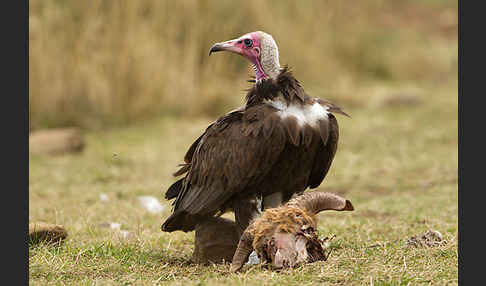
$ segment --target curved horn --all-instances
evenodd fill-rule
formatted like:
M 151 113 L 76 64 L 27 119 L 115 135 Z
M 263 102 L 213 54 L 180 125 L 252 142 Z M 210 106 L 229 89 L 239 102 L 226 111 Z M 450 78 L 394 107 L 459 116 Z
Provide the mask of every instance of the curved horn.
M 252 228 L 248 227 L 244 232 L 241 237 L 239 241 L 238 246 L 233 257 L 230 271 L 235 272 L 241 269 L 244 264 L 248 259 L 249 256 L 253 249 L 253 240 L 254 238 L 250 230 Z
M 354 210 L 354 208 L 350 201 L 343 198 L 337 195 L 331 193 L 325 192 L 307 192 L 291 200 L 287 204 L 288 206 L 292 206 L 304 209 L 309 213 L 316 214 L 322 211 L 327 210 L 345 211 L 346 210 L 350 211 Z

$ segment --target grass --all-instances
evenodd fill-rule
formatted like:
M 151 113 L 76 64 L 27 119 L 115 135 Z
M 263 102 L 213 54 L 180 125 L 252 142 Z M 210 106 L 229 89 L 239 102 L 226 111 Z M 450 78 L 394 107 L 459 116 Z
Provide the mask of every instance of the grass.
M 199 266 L 190 262 L 195 233 L 163 233 L 159 227 L 170 212 L 170 204 L 163 199 L 163 193 L 174 180 L 171 175 L 176 169 L 189 145 L 215 117 L 185 118 L 161 117 L 106 131 L 86 131 L 86 148 L 82 154 L 53 157 L 30 155 L 29 192 L 29 220 L 63 224 L 69 233 L 65 243 L 57 246 L 38 245 L 29 247 L 29 279 L 31 285 L 285 285 L 458 285 L 458 262 L 457 247 L 458 225 L 457 77 L 445 82 L 418 86 L 383 84 L 363 86 L 355 90 L 359 96 L 322 94 L 317 85 L 302 83 L 311 95 L 332 99 L 353 117 L 338 117 L 341 132 L 338 152 L 328 175 L 318 190 L 335 192 L 351 200 L 356 208 L 354 212 L 325 212 L 320 214 L 319 229 L 322 236 L 337 234 L 332 244 L 333 251 L 328 261 L 304 265 L 295 269 L 276 272 L 252 266 L 237 274 L 229 273 L 229 265 Z M 428 229 L 440 230 L 447 244 L 433 248 L 406 248 L 406 242 L 409 237 L 423 233 Z M 141 195 L 156 196 L 167 207 L 161 214 L 153 215 L 139 205 L 136 198 Z M 133 232 L 133 237 L 124 239 L 115 232 L 98 225 L 108 222 L 121 222 L 121 228 Z M 404 93 L 408 94 L 417 101 L 388 101 Z M 110 200 L 105 203 L 98 198 L 103 192 Z
M 85 132 L 86 148 L 82 154 L 51 157 L 30 154 L 29 162 L 29 221 L 42 221 L 65 225 L 69 236 L 63 244 L 55 246 L 41 245 L 29 246 L 29 281 L 31 285 L 316 285 L 458 285 L 458 238 L 457 61 L 457 1 L 380 0 L 366 1 L 312 1 L 312 5 L 297 5 L 295 1 L 148 1 L 78 1 L 38 0 L 29 2 L 29 108 L 31 130 L 63 126 L 81 126 Z M 229 265 L 196 265 L 190 262 L 194 239 L 194 233 L 163 233 L 159 227 L 172 209 L 162 194 L 175 179 L 171 176 L 190 145 L 210 123 L 222 114 L 242 104 L 250 68 L 243 58 L 222 54 L 208 58 L 207 51 L 214 42 L 230 39 L 254 30 L 263 30 L 273 35 L 279 47 L 281 65 L 288 64 L 311 96 L 329 99 L 344 109 L 352 118 L 339 116 L 340 142 L 331 170 L 318 190 L 334 192 L 350 199 L 355 207 L 355 212 L 325 212 L 320 214 L 319 229 L 322 236 L 337 234 L 329 260 L 278 272 L 251 266 L 237 274 L 229 273 Z M 406 248 L 408 237 L 421 234 L 428 229 L 440 230 L 447 244 L 433 248 Z M 156 196 L 166 208 L 160 215 L 149 214 L 136 200 L 141 195 Z M 118 223 L 133 236 L 124 239 L 118 232 L 99 226 L 111 222 Z M 108 201 L 101 201 L 100 194 L 107 194 Z

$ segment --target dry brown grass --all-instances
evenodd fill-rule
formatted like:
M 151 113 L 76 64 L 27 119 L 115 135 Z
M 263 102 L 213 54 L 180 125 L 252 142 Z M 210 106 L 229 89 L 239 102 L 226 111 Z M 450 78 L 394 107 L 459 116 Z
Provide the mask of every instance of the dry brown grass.
M 99 0 L 76 1 L 34 0 L 30 2 L 29 33 L 29 92 L 31 128 L 73 125 L 92 128 L 126 124 L 158 114 L 181 115 L 218 115 L 240 104 L 243 97 L 238 93 L 249 85 L 243 80 L 250 75 L 249 65 L 244 59 L 230 55 L 218 55 L 208 59 L 207 53 L 212 43 L 233 38 L 249 31 L 263 30 L 272 34 L 279 44 L 281 63 L 290 65 L 304 84 L 313 88 L 317 97 L 347 94 L 350 101 L 356 100 L 355 90 L 371 83 L 404 84 L 440 83 L 457 74 L 457 1 L 404 1 L 400 0 L 346 1 L 313 1 L 304 3 L 293 1 L 198 1 L 192 0 L 170 1 L 103 1 Z

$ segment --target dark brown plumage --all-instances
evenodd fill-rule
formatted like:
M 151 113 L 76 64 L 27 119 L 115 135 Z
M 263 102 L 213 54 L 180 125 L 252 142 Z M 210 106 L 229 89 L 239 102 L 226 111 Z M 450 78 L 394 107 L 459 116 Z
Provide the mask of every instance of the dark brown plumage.
M 337 121 L 332 112 L 346 114 L 338 107 L 324 100 L 309 97 L 288 69 L 284 67 L 276 79 L 269 78 L 257 82 L 248 92 L 245 106 L 228 113 L 207 127 L 204 133 L 191 145 L 184 158 L 185 162 L 175 176 L 186 174 L 171 186 L 166 193 L 166 199 L 175 198 L 173 214 L 162 224 L 162 230 L 170 232 L 175 230 L 192 231 L 199 222 L 229 210 L 234 211 L 237 224 L 241 234 L 260 210 L 257 198 L 262 197 L 264 208 L 270 194 L 280 193 L 277 204 L 286 202 L 296 193 L 301 193 L 308 187 L 313 188 L 318 187 L 328 172 L 336 151 L 339 134 Z M 305 117 L 310 107 L 315 107 L 318 112 L 312 117 Z M 326 110 L 326 116 L 320 116 L 322 110 Z

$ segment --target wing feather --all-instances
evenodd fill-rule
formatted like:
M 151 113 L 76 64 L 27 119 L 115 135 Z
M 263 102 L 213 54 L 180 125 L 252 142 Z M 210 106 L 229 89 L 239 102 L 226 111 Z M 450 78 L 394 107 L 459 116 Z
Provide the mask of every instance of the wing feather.
M 295 117 L 291 116 L 291 117 L 286 118 L 284 124 L 287 131 L 287 134 L 291 143 L 295 146 L 299 146 L 301 138 L 301 134 L 300 129 L 298 125 L 297 119 Z
M 333 114 L 329 113 L 328 116 L 328 124 L 320 124 L 321 128 L 320 131 L 322 139 L 319 146 L 319 150 L 315 158 L 311 173 L 309 177 L 308 186 L 311 188 L 315 188 L 319 186 L 328 172 L 336 152 L 339 137 L 339 133 L 337 121 Z M 325 132 L 326 128 L 329 132 Z M 327 133 L 327 136 L 324 135 Z
M 209 127 L 199 141 L 192 155 L 191 167 L 188 172 L 185 182 L 180 193 L 175 202 L 174 212 L 181 209 L 192 215 L 206 215 L 217 211 L 224 202 L 250 185 L 255 185 L 264 178 L 278 158 L 285 146 L 286 137 L 276 122 L 277 118 L 272 116 L 273 109 L 266 107 L 258 108 L 262 110 L 246 111 L 249 116 L 244 119 L 240 113 L 235 120 L 228 119 L 222 120 Z M 227 126 L 220 128 L 223 121 Z

